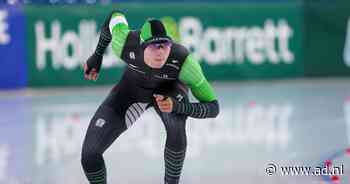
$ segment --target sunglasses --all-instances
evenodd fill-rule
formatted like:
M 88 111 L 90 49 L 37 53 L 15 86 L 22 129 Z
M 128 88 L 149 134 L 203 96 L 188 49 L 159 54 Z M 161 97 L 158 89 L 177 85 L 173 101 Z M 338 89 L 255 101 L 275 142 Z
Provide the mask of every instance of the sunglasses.
M 152 43 L 147 46 L 148 47 L 153 50 L 156 50 L 162 48 L 170 48 L 172 45 L 172 43 L 168 41 L 167 42 L 157 43 Z

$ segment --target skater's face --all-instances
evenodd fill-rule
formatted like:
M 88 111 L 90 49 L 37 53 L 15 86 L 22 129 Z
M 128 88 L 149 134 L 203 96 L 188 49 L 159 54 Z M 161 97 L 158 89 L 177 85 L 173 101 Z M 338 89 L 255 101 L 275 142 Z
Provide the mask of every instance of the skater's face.
M 146 64 L 152 68 L 161 68 L 165 63 L 169 55 L 171 48 L 171 42 L 165 42 L 163 43 L 154 43 L 150 44 L 145 48 L 144 53 L 144 59 Z

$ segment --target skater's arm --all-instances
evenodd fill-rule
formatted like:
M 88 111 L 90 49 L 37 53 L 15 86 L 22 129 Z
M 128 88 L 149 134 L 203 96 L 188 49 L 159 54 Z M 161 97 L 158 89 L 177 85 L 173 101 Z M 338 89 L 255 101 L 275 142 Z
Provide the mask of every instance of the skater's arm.
M 196 118 L 209 118 L 216 117 L 219 112 L 219 105 L 217 100 L 216 95 L 212 87 L 205 77 L 199 64 L 197 60 L 192 57 L 194 56 L 188 55 L 182 67 L 179 75 L 179 79 L 183 82 L 190 87 L 192 93 L 197 100 L 199 100 L 199 103 L 193 103 L 175 102 L 173 111 L 181 114 L 185 114 L 191 117 Z
M 84 75 L 86 79 L 91 80 L 97 80 L 99 72 L 101 68 L 103 57 L 104 52 L 112 40 L 112 47 L 115 54 L 119 57 L 124 46 L 127 37 L 129 32 L 130 31 L 126 20 L 124 15 L 120 12 L 116 11 L 112 11 L 105 20 L 101 28 L 99 40 L 96 48 L 94 52 L 88 59 L 84 67 Z
M 109 31 L 112 36 L 112 48 L 114 53 L 119 57 L 121 57 L 122 50 L 126 41 L 128 35 L 130 31 L 127 21 L 123 13 L 119 12 L 114 12 L 113 14 L 112 12 L 111 18 L 109 22 Z

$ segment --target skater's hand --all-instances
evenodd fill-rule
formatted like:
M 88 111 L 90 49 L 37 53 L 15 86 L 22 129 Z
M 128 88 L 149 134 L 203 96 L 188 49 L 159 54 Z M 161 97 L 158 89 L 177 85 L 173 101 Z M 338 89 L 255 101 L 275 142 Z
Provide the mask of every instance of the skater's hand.
M 89 80 L 93 80 L 96 81 L 98 77 L 98 74 L 95 68 L 90 69 L 87 65 L 88 64 L 84 64 L 84 75 L 85 79 Z
M 172 98 L 163 96 L 164 95 L 154 95 L 154 97 L 161 112 L 165 112 L 169 113 L 173 111 L 173 104 L 174 106 Z
M 94 53 L 94 54 L 90 56 L 86 62 L 83 67 L 84 69 L 84 75 L 85 79 L 89 80 L 93 80 L 96 81 L 98 77 L 98 76 L 102 63 L 103 56 L 99 56 Z

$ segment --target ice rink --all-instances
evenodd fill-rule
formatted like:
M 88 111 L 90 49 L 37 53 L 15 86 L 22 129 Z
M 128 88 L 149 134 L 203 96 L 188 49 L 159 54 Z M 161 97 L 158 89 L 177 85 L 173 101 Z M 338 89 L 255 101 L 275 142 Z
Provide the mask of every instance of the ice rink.
M 348 184 L 350 180 L 350 155 L 345 151 L 350 145 L 350 78 L 332 78 L 334 79 L 284 80 L 257 82 L 252 81 L 214 83 L 221 107 L 221 112 L 216 119 L 199 120 L 189 119 L 187 125 L 188 147 L 182 178 L 182 184 L 307 184 L 329 184 L 333 183 Z M 87 184 L 80 163 L 81 144 L 89 121 L 97 107 L 107 95 L 111 86 L 97 88 L 33 89 L 0 92 L 0 183 L 15 184 Z M 163 176 L 163 148 L 165 141 L 165 130 L 160 120 L 151 108 L 132 127 L 119 137 L 105 154 L 109 184 L 161 184 Z M 332 181 L 330 176 L 283 176 L 280 167 L 287 166 L 320 166 L 329 159 L 334 167 L 343 167 L 343 175 L 339 175 L 339 180 Z M 266 167 L 276 164 L 277 172 L 270 177 L 266 172 Z

